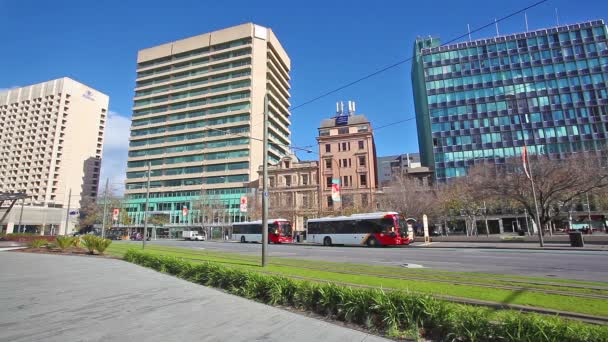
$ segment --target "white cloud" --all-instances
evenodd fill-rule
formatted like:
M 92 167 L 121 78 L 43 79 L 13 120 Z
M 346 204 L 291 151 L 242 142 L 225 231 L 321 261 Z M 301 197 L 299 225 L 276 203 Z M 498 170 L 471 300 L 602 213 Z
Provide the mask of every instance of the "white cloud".
M 131 120 L 115 112 L 110 111 L 108 117 L 107 125 L 105 130 L 104 145 L 104 150 L 102 158 L 101 178 L 99 186 L 101 191 L 105 185 L 106 179 L 109 179 L 110 187 L 115 192 L 121 194 L 124 192 L 124 183 L 126 176 L 126 172 L 129 136 L 130 130 Z

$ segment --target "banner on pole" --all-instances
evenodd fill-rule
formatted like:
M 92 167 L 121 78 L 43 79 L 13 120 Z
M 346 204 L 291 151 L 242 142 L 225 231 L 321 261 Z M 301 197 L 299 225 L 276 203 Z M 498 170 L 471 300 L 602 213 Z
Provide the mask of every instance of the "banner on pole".
M 183 208 L 182 206 L 182 214 L 185 218 L 188 214 L 188 209 L 185 205 Z
M 247 198 L 246 196 L 242 196 L 240 199 L 240 212 L 242 213 L 246 213 L 248 209 L 247 204 Z
M 119 219 L 118 218 L 120 210 L 118 208 L 114 208 L 113 211 L 112 219 L 115 221 Z
M 333 203 L 334 202 L 339 202 L 341 201 L 340 190 L 340 180 L 338 179 L 332 179 L 331 195 Z

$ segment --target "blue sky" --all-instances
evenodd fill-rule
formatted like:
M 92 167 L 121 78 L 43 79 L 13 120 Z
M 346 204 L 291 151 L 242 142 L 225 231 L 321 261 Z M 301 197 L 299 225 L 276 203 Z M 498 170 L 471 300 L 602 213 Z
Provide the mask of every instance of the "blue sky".
M 535 2 L 515 0 L 507 1 L 472 0 L 468 1 L 315 1 L 180 1 L 68 1 L 0 0 L 0 32 L 4 33 L 0 58 L 0 89 L 27 85 L 65 76 L 71 77 L 109 95 L 111 116 L 106 133 L 102 178 L 110 177 L 112 183 L 119 184 L 123 182 L 135 75 L 136 53 L 140 49 L 246 22 L 253 22 L 273 29 L 292 59 L 292 105 L 296 106 L 308 100 L 376 70 L 411 56 L 413 40 L 418 36 L 440 36 L 444 42 L 465 33 L 468 23 L 473 29 Z M 368 116 L 374 127 L 413 117 L 414 111 L 410 78 L 410 63 L 405 63 L 384 73 L 296 110 L 292 114 L 292 141 L 294 146 L 315 146 L 318 125 L 322 119 L 333 115 L 336 101 L 357 101 L 357 111 Z M 573 23 L 594 19 L 608 19 L 608 1 L 593 0 L 585 1 L 551 0 L 527 12 L 530 30 L 555 26 L 555 8 L 558 8 L 560 23 Z M 375 134 L 378 156 L 418 151 L 414 120 L 397 125 L 379 130 Z M 520 15 L 499 24 L 500 34 L 524 31 L 524 16 Z M 495 36 L 496 30 L 492 27 L 472 36 L 478 38 Z M 299 155 L 305 159 L 315 159 L 316 155 Z

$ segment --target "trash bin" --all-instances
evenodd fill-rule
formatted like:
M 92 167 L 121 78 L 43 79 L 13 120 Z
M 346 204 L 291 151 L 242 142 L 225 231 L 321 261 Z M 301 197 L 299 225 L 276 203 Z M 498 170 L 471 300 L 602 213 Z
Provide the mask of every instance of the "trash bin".
M 579 231 L 572 231 L 574 232 L 569 232 L 569 237 L 571 246 L 574 247 L 584 247 L 584 242 L 582 233 Z

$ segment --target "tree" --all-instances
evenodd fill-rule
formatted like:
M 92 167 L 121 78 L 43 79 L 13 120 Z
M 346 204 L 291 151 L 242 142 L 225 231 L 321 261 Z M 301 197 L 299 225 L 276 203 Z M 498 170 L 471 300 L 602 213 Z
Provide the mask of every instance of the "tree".
M 396 211 L 405 216 L 415 218 L 419 220 L 425 214 L 430 217 L 432 216 L 439 217 L 441 212 L 438 209 L 438 200 L 436 191 L 433 187 L 426 185 L 421 185 L 418 180 L 414 179 L 405 175 L 397 175 L 385 188 L 383 192 L 378 198 L 380 207 L 386 210 Z
M 559 160 L 550 159 L 546 156 L 534 156 L 530 161 L 530 169 L 535 185 L 538 208 L 538 215 L 537 215 L 533 197 L 531 184 L 520 158 L 508 159 L 504 165 L 489 168 L 481 166 L 470 168 L 468 180 L 473 186 L 472 190 L 489 197 L 512 200 L 525 208 L 532 217 L 540 222 L 539 230 L 557 217 L 561 211 L 569 208 L 584 195 L 593 191 L 605 190 L 608 186 L 608 170 L 604 164 L 599 153 L 578 153 Z

